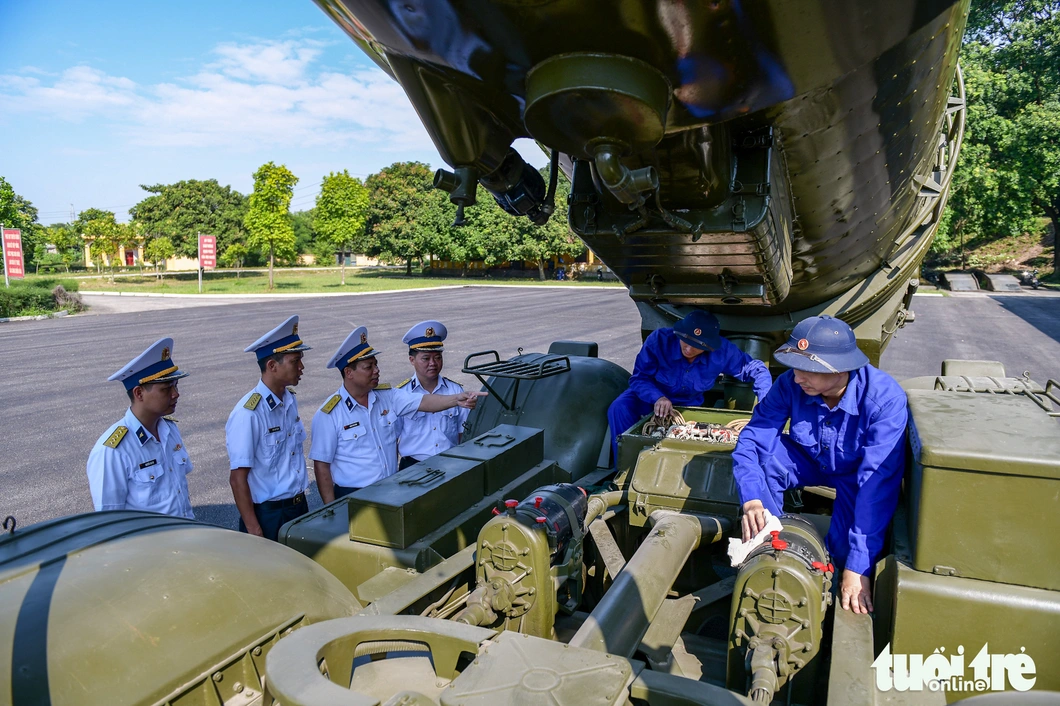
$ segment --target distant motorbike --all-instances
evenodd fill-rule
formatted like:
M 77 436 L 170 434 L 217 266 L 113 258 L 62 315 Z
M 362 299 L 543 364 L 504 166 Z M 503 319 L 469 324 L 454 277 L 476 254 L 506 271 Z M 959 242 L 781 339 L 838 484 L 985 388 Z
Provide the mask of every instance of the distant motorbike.
M 1038 275 L 1038 270 L 1036 268 L 1030 271 L 1022 271 L 1020 274 L 1020 278 L 1021 284 L 1030 286 L 1036 290 L 1040 287 L 1040 281 Z

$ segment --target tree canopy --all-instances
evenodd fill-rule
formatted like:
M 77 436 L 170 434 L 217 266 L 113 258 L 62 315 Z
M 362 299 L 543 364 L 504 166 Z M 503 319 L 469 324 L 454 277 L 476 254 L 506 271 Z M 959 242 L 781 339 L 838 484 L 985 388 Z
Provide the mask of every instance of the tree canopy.
M 961 56 L 967 94 L 966 135 L 954 180 L 948 208 L 935 248 L 952 249 L 958 240 L 991 239 L 1038 230 L 1037 220 L 1043 216 L 1051 220 L 1055 238 L 1060 232 L 1060 0 L 983 0 L 973 3 Z M 1060 247 L 1054 246 L 1054 268 L 1060 271 Z
M 198 245 L 197 233 L 216 235 L 218 251 L 223 251 L 229 244 L 244 239 L 244 222 L 249 200 L 229 186 L 222 186 L 214 179 L 204 181 L 188 180 L 168 185 L 141 185 L 142 189 L 152 194 L 135 205 L 129 212 L 141 232 L 148 237 L 168 237 L 173 244 L 177 253 L 189 257 L 196 257 Z
M 268 255 L 269 269 L 269 289 L 274 287 L 273 269 L 276 257 L 293 259 L 297 254 L 295 250 L 295 236 L 291 222 L 289 208 L 293 193 L 293 188 L 299 179 L 285 166 L 267 162 L 254 173 L 254 190 L 249 199 L 249 208 L 243 220 L 248 232 L 247 245 Z
M 345 171 L 337 173 L 330 173 L 322 180 L 320 193 L 317 198 L 316 203 L 314 223 L 323 245 L 335 252 L 347 253 L 356 250 L 364 250 L 366 245 L 365 230 L 369 207 L 369 194 L 362 182 Z M 345 260 L 343 256 L 341 282 L 345 285 Z
M 5 228 L 15 228 L 21 230 L 23 258 L 26 263 L 33 258 L 38 251 L 42 252 L 45 244 L 45 232 L 38 222 L 38 212 L 31 202 L 15 192 L 13 187 L 0 175 L 0 223 Z M 3 268 L 3 263 L 0 263 L 0 272 Z
M 370 212 L 368 223 L 367 253 L 390 261 L 405 260 L 407 273 L 411 273 L 412 260 L 422 258 L 433 250 L 438 238 L 439 212 L 444 212 L 448 201 L 444 193 L 432 187 L 433 174 L 428 165 L 418 162 L 397 162 L 370 176 L 366 183 L 370 201 Z

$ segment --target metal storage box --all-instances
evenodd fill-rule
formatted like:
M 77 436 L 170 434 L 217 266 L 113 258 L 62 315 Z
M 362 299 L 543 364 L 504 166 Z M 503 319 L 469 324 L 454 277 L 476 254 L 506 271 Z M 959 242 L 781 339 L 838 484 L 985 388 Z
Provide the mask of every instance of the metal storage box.
M 478 461 L 483 464 L 483 485 L 475 497 L 492 494 L 544 459 L 544 432 L 540 429 L 506 424 L 502 424 L 481 435 L 445 451 L 440 456 Z
M 629 495 L 631 525 L 638 526 L 645 524 L 650 513 L 656 509 L 668 509 L 702 513 L 735 516 L 739 510 L 739 500 L 732 469 L 732 451 L 736 445 L 691 440 L 661 439 L 628 433 L 620 437 L 619 468 L 632 470 Z M 679 408 L 686 421 L 709 422 L 724 425 L 736 419 L 749 418 L 750 412 L 696 408 Z M 640 430 L 647 417 L 632 427 Z
M 1054 419 L 1025 396 L 918 390 L 908 390 L 912 457 L 909 527 L 914 568 L 919 571 L 1055 590 L 1060 590 L 1060 567 L 1055 558 L 1060 522 L 1060 420 Z
M 484 465 L 478 461 L 438 455 L 412 466 L 353 493 L 348 496 L 349 528 L 350 539 L 380 546 L 403 549 L 453 518 L 463 509 L 482 497 Z

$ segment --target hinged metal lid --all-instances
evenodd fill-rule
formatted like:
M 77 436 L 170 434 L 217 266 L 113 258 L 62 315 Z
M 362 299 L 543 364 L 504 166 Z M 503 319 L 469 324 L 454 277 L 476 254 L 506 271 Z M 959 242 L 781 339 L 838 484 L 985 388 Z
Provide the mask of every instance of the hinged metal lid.
M 923 390 L 908 390 L 909 407 L 911 416 L 910 439 L 914 460 L 925 466 L 1060 480 L 1060 422 L 1044 413 L 1034 402 L 1024 396 Z

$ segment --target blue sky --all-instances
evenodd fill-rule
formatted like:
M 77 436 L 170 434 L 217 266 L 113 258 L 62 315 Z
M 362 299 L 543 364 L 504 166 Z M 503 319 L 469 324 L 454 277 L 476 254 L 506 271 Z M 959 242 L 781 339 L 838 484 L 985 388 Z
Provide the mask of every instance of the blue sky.
M 298 178 L 291 210 L 311 209 L 322 175 L 344 169 L 363 177 L 397 160 L 420 160 L 437 167 L 444 165 L 400 87 L 375 66 L 311 0 L 184 0 L 166 3 L 125 0 L 0 0 L 0 174 L 39 209 L 42 224 L 70 221 L 70 214 L 92 207 L 113 211 L 124 221 L 129 208 L 147 195 L 138 185 L 213 178 L 246 194 L 252 190 L 252 173 L 267 160 L 286 164 Z M 534 147 L 520 147 L 539 167 L 546 160 Z

